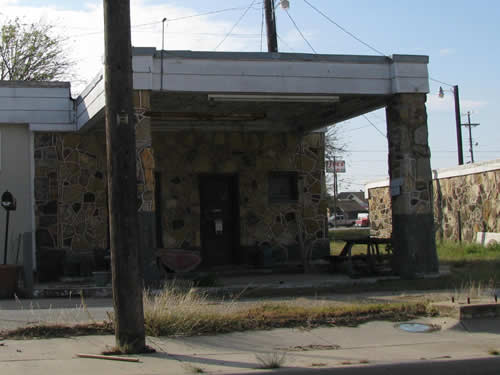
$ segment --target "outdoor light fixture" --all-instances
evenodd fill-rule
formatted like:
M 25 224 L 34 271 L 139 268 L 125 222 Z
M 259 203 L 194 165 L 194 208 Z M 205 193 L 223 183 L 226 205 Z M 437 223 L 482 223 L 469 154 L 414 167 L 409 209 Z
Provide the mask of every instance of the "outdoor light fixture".
M 440 97 L 438 98 L 443 98 L 444 96 L 444 91 L 442 87 L 440 85 L 438 96 Z
M 281 0 L 280 3 L 281 7 L 284 9 L 288 9 L 290 5 L 289 1 L 287 0 Z
M 1 199 L 1 203 L 2 207 L 6 210 L 6 228 L 5 233 L 4 256 L 4 260 L 3 265 L 7 264 L 7 247 L 8 243 L 9 223 L 10 211 L 12 211 L 16 210 L 16 201 L 12 194 L 7 190 L 2 194 Z
M 289 102 L 293 103 L 297 102 L 302 103 L 335 103 L 339 101 L 339 96 L 317 96 L 308 95 L 310 96 L 286 95 L 277 95 L 255 94 L 209 94 L 208 97 L 209 100 L 224 102 Z

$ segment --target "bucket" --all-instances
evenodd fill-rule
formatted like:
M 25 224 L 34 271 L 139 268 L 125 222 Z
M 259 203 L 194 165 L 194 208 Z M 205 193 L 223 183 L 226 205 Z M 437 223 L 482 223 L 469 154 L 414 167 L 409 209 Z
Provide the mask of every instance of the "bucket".
M 17 286 L 17 272 L 20 267 L 16 265 L 0 265 L 0 298 L 12 298 L 16 292 Z

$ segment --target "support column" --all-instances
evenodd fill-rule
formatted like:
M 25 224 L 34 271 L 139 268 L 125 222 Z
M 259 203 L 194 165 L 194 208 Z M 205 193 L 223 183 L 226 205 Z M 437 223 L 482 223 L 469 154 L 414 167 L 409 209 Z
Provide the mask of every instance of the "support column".
M 394 252 L 394 268 L 402 278 L 416 278 L 419 274 L 439 271 L 436 249 L 433 212 L 432 207 L 432 177 L 430 163 L 430 151 L 428 143 L 427 115 L 425 106 L 426 94 L 397 94 L 392 97 L 386 108 L 389 149 L 389 168 L 392 210 L 392 233 Z
M 136 138 L 137 184 L 138 202 L 139 248 L 143 261 L 143 273 L 145 284 L 150 285 L 162 277 L 156 265 L 155 250 L 156 252 L 155 203 L 154 199 L 155 185 L 154 172 L 155 162 L 152 144 L 151 119 L 144 114 L 150 109 L 149 95 L 149 91 L 134 91 L 134 104 L 136 119 Z

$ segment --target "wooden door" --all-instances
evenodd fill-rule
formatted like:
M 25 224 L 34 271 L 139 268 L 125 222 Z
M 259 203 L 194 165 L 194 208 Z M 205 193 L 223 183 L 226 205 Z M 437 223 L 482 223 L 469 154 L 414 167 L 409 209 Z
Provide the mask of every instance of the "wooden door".
M 238 205 L 237 182 L 236 176 L 226 175 L 210 175 L 200 177 L 200 188 L 201 220 L 200 224 L 202 245 L 202 252 L 203 264 L 209 266 L 216 266 L 233 264 L 235 259 L 235 252 L 238 247 L 239 237 L 239 224 Z

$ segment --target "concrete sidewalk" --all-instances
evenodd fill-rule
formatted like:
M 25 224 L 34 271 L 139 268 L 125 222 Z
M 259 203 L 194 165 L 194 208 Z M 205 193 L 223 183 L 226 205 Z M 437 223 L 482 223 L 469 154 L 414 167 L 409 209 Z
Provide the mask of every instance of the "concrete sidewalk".
M 148 343 L 158 351 L 154 354 L 134 356 L 140 359 L 139 363 L 118 362 L 106 360 L 76 358 L 76 353 L 99 353 L 114 344 L 114 336 L 90 336 L 66 339 L 34 340 L 17 341 L 5 340 L 0 343 L 0 371 L 1 375 L 78 374 L 153 374 L 240 373 L 269 372 L 258 368 L 260 364 L 255 355 L 265 356 L 278 352 L 286 352 L 283 368 L 295 371 L 312 371 L 323 369 L 362 368 L 399 363 L 441 362 L 458 365 L 453 361 L 492 357 L 488 352 L 493 349 L 500 350 L 500 320 L 471 320 L 463 322 L 447 318 L 423 318 L 417 322 L 441 325 L 441 330 L 429 333 L 412 333 L 403 331 L 390 322 L 371 322 L 352 329 L 344 327 L 307 329 L 283 329 L 186 338 L 148 338 Z M 491 360 L 479 362 L 492 364 Z

